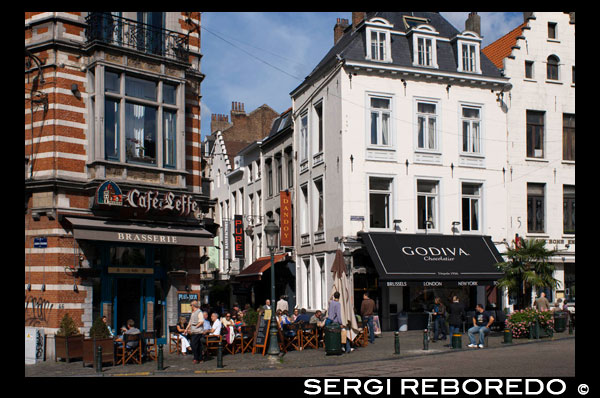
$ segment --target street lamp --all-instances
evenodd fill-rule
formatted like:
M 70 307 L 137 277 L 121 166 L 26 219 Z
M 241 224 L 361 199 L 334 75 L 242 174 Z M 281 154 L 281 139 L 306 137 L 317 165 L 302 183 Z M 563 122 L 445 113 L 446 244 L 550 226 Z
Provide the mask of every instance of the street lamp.
M 271 257 L 271 327 L 269 333 L 269 345 L 267 353 L 270 355 L 279 355 L 280 353 L 278 342 L 275 313 L 274 308 L 276 302 L 275 299 L 275 278 L 274 255 L 274 250 L 278 247 L 277 240 L 279 229 L 271 217 L 264 228 L 264 232 L 267 238 L 267 248 L 269 249 Z

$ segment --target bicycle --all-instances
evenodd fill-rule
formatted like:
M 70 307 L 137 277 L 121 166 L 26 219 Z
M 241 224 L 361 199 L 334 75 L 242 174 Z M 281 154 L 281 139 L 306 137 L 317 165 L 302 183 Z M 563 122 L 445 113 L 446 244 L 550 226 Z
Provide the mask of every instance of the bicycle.
M 434 333 L 433 312 L 425 311 L 424 312 L 428 314 L 427 329 L 428 341 L 433 341 Z

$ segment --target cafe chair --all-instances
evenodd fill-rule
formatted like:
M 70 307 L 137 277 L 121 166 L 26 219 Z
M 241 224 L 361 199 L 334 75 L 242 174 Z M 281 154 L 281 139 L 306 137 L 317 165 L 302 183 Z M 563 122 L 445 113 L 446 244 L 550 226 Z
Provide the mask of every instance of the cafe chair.
M 142 337 L 144 344 L 144 353 L 147 359 L 153 360 L 157 360 L 157 352 L 156 335 L 156 331 L 146 331 L 142 333 Z
M 117 347 L 117 365 L 122 364 L 124 365 L 129 362 L 132 361 L 138 364 L 142 364 L 142 343 L 141 334 L 123 334 L 123 341 L 121 346 Z M 132 343 L 137 341 L 136 347 L 128 347 L 128 343 Z
M 226 352 L 234 356 L 236 352 L 239 352 L 240 348 L 239 343 L 240 337 L 238 336 L 234 337 L 232 343 L 228 343 L 227 336 L 227 331 L 228 327 L 222 326 L 221 331 L 221 336 L 223 344 L 223 348 L 224 352 Z M 231 333 L 235 333 L 235 329 L 231 330 L 233 331 L 230 330 Z
M 302 350 L 302 328 L 297 324 L 282 324 L 283 338 L 283 351 L 287 352 L 291 346 L 293 348 L 296 350 Z
M 255 340 L 255 334 L 256 330 L 255 326 L 241 326 L 240 340 L 241 344 L 241 348 L 240 352 L 243 354 L 245 352 L 252 352 L 253 345 Z
M 209 354 L 213 350 L 217 352 L 219 345 L 222 341 L 223 339 L 222 335 L 212 335 L 208 334 L 204 337 L 206 337 L 205 351 Z
M 318 333 L 316 324 L 307 323 L 303 323 L 301 327 L 301 332 L 302 350 L 308 346 L 318 350 Z
M 169 334 L 168 338 L 169 344 L 169 352 L 170 354 L 175 352 L 179 355 L 182 355 L 181 346 L 180 334 L 177 330 L 176 326 L 174 324 L 173 326 L 169 326 Z

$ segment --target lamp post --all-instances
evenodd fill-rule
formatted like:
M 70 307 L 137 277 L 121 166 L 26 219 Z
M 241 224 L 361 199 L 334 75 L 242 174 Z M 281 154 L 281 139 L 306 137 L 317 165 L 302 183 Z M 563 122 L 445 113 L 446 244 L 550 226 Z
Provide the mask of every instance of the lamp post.
M 272 355 L 279 355 L 280 353 L 278 342 L 275 313 L 274 308 L 275 302 L 275 279 L 274 256 L 274 252 L 277 247 L 277 238 L 279 231 L 279 229 L 271 217 L 264 228 L 264 231 L 267 237 L 267 246 L 270 252 L 271 258 L 271 325 L 269 333 L 269 345 L 267 354 Z

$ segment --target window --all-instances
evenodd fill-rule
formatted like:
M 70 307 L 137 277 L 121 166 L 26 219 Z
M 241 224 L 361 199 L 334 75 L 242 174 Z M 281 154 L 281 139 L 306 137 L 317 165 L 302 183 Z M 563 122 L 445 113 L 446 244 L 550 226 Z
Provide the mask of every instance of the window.
M 314 192 L 313 190 L 314 198 L 313 210 L 314 214 L 314 225 L 316 228 L 316 232 L 320 232 L 324 231 L 324 216 L 323 179 L 322 178 L 314 180 Z
M 315 142 L 314 149 L 317 149 L 316 153 L 321 153 L 323 150 L 323 105 L 322 101 L 314 106 L 316 127 L 315 125 L 316 133 L 315 137 L 318 142 Z
M 559 80 L 559 58 L 553 55 L 552 55 L 547 58 L 547 79 L 550 80 Z
M 163 115 L 163 121 L 164 125 L 163 130 L 163 162 L 165 167 L 176 167 L 176 122 L 177 112 L 169 110 L 164 110 Z
M 475 44 L 461 44 L 462 66 L 462 70 L 466 72 L 478 72 L 477 51 L 479 47 Z
M 480 154 L 481 152 L 480 116 L 480 108 L 464 107 L 463 105 L 462 110 L 462 151 L 466 153 Z
M 429 38 L 419 37 L 417 39 L 417 64 L 421 66 L 434 66 L 433 55 L 433 40 Z
M 390 131 L 391 107 L 391 99 L 378 97 L 369 97 L 370 103 L 370 118 L 371 122 L 370 131 L 370 141 L 371 145 L 391 146 Z
M 305 183 L 305 185 L 301 186 L 301 192 L 300 215 L 300 234 L 308 234 L 309 229 L 308 206 L 308 187 Z
M 305 303 L 307 308 L 311 308 L 312 302 L 312 293 L 311 288 L 312 284 L 311 275 L 310 262 L 310 258 L 303 258 L 302 261 L 303 262 L 306 275 L 305 291 L 306 297 Z
M 293 160 L 291 156 L 291 154 L 288 158 L 287 163 L 287 168 L 288 184 L 288 188 L 292 188 L 293 186 L 294 173 L 293 166 Z
M 481 204 L 481 197 L 480 192 L 481 188 L 481 184 L 463 183 L 462 186 L 462 231 L 479 231 L 481 228 L 480 224 Z
M 438 181 L 431 181 L 417 180 L 417 229 L 426 231 L 437 228 L 437 211 L 438 185 Z
M 391 208 L 392 182 L 392 178 L 373 177 L 369 177 L 369 228 L 390 228 Z
M 267 181 L 268 193 L 268 197 L 272 197 L 273 195 L 273 179 L 272 164 L 271 160 L 266 162 L 267 174 Z
M 527 222 L 528 232 L 533 233 L 539 233 L 544 232 L 544 196 L 545 184 L 541 184 L 527 183 Z
M 563 114 L 563 160 L 575 161 L 575 114 Z
M 548 22 L 548 39 L 557 39 L 557 24 L 553 22 Z
M 417 102 L 417 126 L 418 130 L 417 135 L 417 145 L 419 149 L 437 150 L 437 134 L 436 127 L 437 121 L 436 108 L 436 104 L 433 103 Z
M 314 282 L 316 282 L 315 290 L 317 294 L 317 298 L 315 304 L 317 308 L 326 308 L 327 304 L 326 299 L 327 301 L 327 291 L 325 275 L 325 267 L 324 263 L 325 261 L 324 257 L 316 257 L 317 270 L 319 271 L 318 279 Z
M 572 66 L 572 84 L 575 84 L 575 66 Z
M 527 110 L 526 113 L 527 122 L 526 133 L 527 157 L 536 158 L 543 158 L 544 156 L 543 146 L 544 136 L 544 112 Z
M 149 165 L 172 168 L 176 168 L 178 147 L 177 136 L 178 127 L 177 84 L 163 82 L 140 78 L 116 71 L 104 70 L 101 74 L 104 78 L 104 92 L 92 94 L 92 101 L 104 97 L 104 159 L 126 162 L 141 163 Z M 99 65 L 100 71 L 104 68 Z
M 307 160 L 308 152 L 308 115 L 306 114 L 301 116 L 300 131 L 300 158 L 301 162 Z
M 252 164 L 249 164 L 248 167 L 248 182 L 253 182 L 254 178 L 253 173 L 254 172 L 253 169 Z
M 372 60 L 382 61 L 386 60 L 386 32 L 372 30 L 370 35 L 371 49 L 370 55 Z
M 259 189 L 256 193 L 256 197 L 257 215 L 263 215 L 262 208 L 262 202 L 261 198 L 262 196 L 262 191 L 260 190 Z
M 567 185 L 563 185 L 563 232 L 566 234 L 575 234 L 575 186 Z
M 534 62 L 532 61 L 525 61 L 525 78 L 533 79 L 533 66 Z
M 276 157 L 277 173 L 277 192 L 280 192 L 283 188 L 283 184 L 282 177 L 283 179 L 282 172 L 282 158 L 280 157 Z

